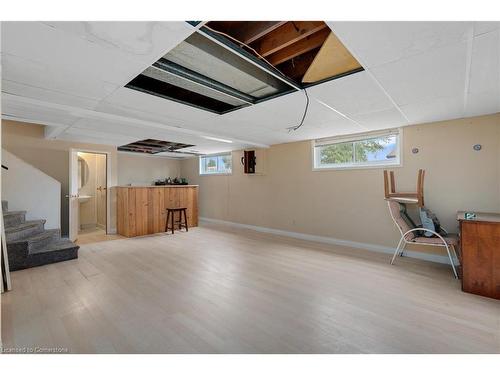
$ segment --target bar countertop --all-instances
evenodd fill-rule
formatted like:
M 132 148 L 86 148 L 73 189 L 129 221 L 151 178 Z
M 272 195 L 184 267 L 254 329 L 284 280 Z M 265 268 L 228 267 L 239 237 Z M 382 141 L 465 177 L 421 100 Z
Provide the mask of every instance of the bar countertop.
M 197 187 L 200 185 L 118 185 L 117 188 L 182 188 L 193 187 Z

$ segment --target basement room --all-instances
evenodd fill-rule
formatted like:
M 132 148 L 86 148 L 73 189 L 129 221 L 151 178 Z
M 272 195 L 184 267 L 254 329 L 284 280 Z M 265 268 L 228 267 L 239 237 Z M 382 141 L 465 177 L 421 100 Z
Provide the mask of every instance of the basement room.
M 438 354 L 487 354 L 498 365 L 500 350 L 500 21 L 464 13 L 439 20 L 424 11 L 413 19 L 400 15 L 356 17 L 337 15 L 333 6 L 319 5 L 313 14 L 277 9 L 268 14 L 257 6 L 250 12 L 229 13 L 204 5 L 203 10 L 187 9 L 176 16 L 147 9 L 143 15 L 100 10 L 77 17 L 47 11 L 27 17 L 1 17 L 1 235 L 2 239 L 1 358 L 33 358 L 11 354 L 44 354 L 57 365 L 62 354 L 161 354 L 165 365 L 178 354 L 220 354 L 205 358 L 225 362 L 239 358 L 238 366 L 249 370 L 263 361 L 280 358 L 293 368 L 294 357 L 314 367 L 320 356 L 261 356 L 266 355 L 322 354 L 331 366 L 345 358 L 348 369 L 353 357 L 341 354 L 383 354 L 383 363 L 382 368 L 397 359 L 397 368 L 412 367 L 413 358 L 396 354 L 422 354 L 446 367 L 448 362 L 477 356 L 432 356 Z M 279 366 L 266 369 L 274 373 L 287 368 Z

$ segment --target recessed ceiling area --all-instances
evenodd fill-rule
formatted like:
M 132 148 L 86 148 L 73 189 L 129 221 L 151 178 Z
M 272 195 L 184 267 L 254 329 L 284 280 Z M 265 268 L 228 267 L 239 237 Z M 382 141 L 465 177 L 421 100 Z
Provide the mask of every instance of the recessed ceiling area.
M 140 141 L 139 141 L 120 146 L 118 147 L 118 151 L 133 152 L 133 153 L 150 154 L 152 155 L 164 152 L 183 152 L 181 150 L 186 148 L 193 147 L 193 145 L 166 141 L 154 139 L 145 139 Z
M 313 83 L 363 71 L 362 67 L 335 36 L 323 21 L 217 21 L 206 23 L 127 84 L 125 87 L 219 114 L 223 114 L 279 96 L 299 90 Z
M 312 83 L 362 70 L 361 65 L 333 33 L 324 21 L 213 21 L 207 23 L 205 28 L 218 33 L 231 42 L 235 43 L 252 54 L 257 58 L 268 63 L 285 75 L 298 83 Z
M 200 153 L 211 153 L 340 135 L 500 112 L 500 22 L 345 22 L 327 21 L 326 26 L 362 67 L 363 71 L 307 86 L 310 103 L 303 126 L 298 131 L 288 131 L 289 127 L 297 125 L 304 113 L 306 101 L 300 82 L 283 68 L 282 77 L 270 67 L 268 72 L 277 74 L 266 88 L 273 87 L 279 91 L 283 84 L 298 87 L 289 93 L 247 105 L 248 95 L 257 97 L 257 92 L 250 89 L 241 97 L 229 89 L 233 83 L 226 81 L 227 94 L 219 86 L 216 92 L 192 83 L 191 91 L 237 108 L 222 114 L 125 87 L 138 76 L 155 77 L 157 65 L 163 62 L 171 70 L 160 74 L 167 84 L 173 84 L 177 79 L 186 81 L 174 64 L 180 65 L 181 59 L 174 51 L 193 35 L 201 35 L 214 42 L 225 36 L 203 31 L 204 23 L 194 26 L 186 22 L 2 22 L 2 118 L 45 125 L 46 138 L 119 146 L 149 138 L 194 145 Z M 256 24 L 248 22 L 241 32 L 260 26 L 260 32 L 254 34 L 254 40 L 241 40 L 255 48 L 259 39 L 266 35 L 265 23 Z M 318 51 L 316 58 L 337 42 L 327 37 Z M 246 51 L 238 55 L 247 63 L 252 51 L 240 47 L 233 41 L 233 45 Z M 288 21 L 268 21 L 275 32 Z M 297 67 L 311 50 L 291 59 Z M 319 70 L 310 65 L 300 80 L 308 80 L 308 74 Z M 249 83 L 238 76 L 237 83 Z M 235 34 L 238 28 L 225 30 Z

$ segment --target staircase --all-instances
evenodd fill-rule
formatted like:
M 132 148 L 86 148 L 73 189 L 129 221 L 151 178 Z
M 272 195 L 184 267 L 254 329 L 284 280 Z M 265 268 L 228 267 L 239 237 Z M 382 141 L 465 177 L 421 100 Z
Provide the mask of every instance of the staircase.
M 25 220 L 26 211 L 8 211 L 8 202 L 2 200 L 2 207 L 5 229 L 5 233 L 9 262 L 9 267 L 11 271 L 23 269 L 78 258 L 78 251 L 79 247 L 67 239 L 61 238 L 60 229 L 45 229 L 44 227 L 46 220 Z

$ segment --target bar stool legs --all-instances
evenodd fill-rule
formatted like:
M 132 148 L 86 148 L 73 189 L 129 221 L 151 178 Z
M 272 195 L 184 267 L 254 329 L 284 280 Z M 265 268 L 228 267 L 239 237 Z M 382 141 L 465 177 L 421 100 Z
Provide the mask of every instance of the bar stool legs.
M 167 208 L 167 217 L 166 221 L 165 232 L 172 231 L 172 234 L 174 234 L 175 226 L 177 223 L 179 231 L 184 227 L 188 232 L 187 212 L 186 214 L 187 208 Z M 175 213 L 179 211 L 179 216 L 177 222 L 175 219 Z

